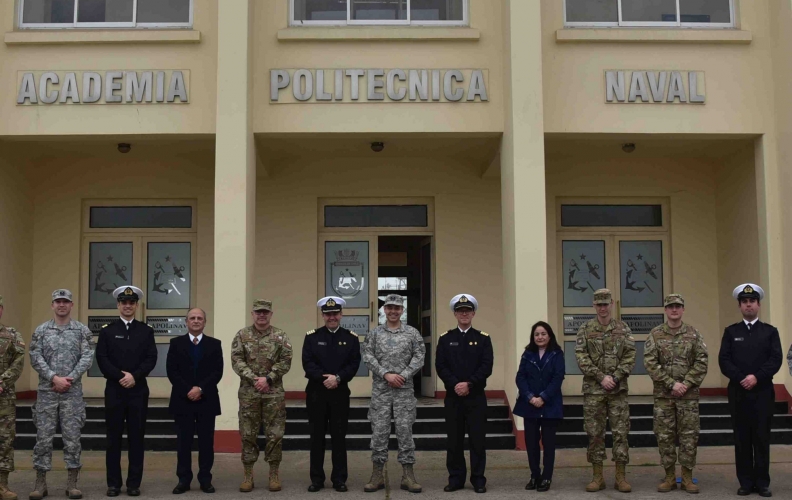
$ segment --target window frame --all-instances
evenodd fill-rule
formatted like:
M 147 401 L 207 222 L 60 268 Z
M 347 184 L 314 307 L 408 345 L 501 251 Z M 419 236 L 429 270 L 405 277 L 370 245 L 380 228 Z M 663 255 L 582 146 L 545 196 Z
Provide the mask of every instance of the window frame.
M 74 14 L 72 23 L 25 23 L 23 19 L 24 15 L 24 2 L 28 0 L 19 0 L 18 5 L 18 28 L 23 29 L 110 29 L 122 28 L 145 29 L 174 28 L 192 28 L 193 24 L 193 20 L 195 0 L 189 0 L 189 18 L 188 22 L 172 22 L 138 23 L 137 20 L 138 0 L 133 0 L 133 16 L 131 22 L 104 22 L 100 23 L 86 22 L 78 22 L 77 18 L 80 0 L 74 0 Z
M 351 0 L 346 0 L 347 10 L 347 15 L 346 20 L 332 21 L 300 21 L 295 19 L 295 11 L 294 4 L 295 0 L 289 0 L 289 27 L 296 27 L 337 26 L 427 26 L 450 27 L 465 27 L 469 26 L 469 10 L 470 0 L 462 0 L 463 4 L 463 19 L 460 21 L 415 21 L 411 19 L 411 4 L 412 0 L 406 0 L 407 4 L 407 20 L 355 20 L 351 19 Z
M 680 0 L 676 0 L 676 4 L 677 22 L 671 22 L 622 21 L 622 0 L 617 0 L 618 12 L 618 22 L 569 22 L 567 19 L 567 0 L 563 0 L 564 27 L 573 28 L 621 28 L 625 27 L 630 28 L 643 27 L 654 28 L 658 27 L 684 29 L 686 28 L 701 29 L 732 29 L 736 27 L 736 11 L 735 0 L 729 0 L 730 23 L 705 23 L 683 22 L 681 20 Z

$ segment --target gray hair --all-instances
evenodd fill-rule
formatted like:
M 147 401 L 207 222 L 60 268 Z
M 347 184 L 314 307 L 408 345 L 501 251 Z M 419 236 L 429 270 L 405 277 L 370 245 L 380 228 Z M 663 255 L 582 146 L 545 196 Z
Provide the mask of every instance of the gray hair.
M 187 318 L 188 318 L 191 311 L 192 312 L 193 310 L 197 310 L 201 311 L 202 314 L 205 321 L 207 320 L 207 315 L 205 311 L 201 308 L 195 307 L 188 310 L 186 317 Z

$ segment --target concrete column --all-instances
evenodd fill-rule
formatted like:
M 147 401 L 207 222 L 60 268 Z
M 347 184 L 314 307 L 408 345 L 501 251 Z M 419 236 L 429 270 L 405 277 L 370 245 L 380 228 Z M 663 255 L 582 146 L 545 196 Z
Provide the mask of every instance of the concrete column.
M 542 76 L 541 23 L 540 1 L 506 0 L 504 10 L 505 123 L 501 154 L 502 213 L 504 292 L 506 323 L 505 337 L 508 343 L 505 371 L 506 389 L 510 404 L 516 402 L 517 388 L 513 382 L 524 347 L 529 342 L 531 325 L 538 320 L 548 320 L 547 234 L 546 219 Z M 522 419 L 516 417 L 518 429 L 522 431 Z
M 252 279 L 255 251 L 255 190 L 256 175 L 255 148 L 251 125 L 252 101 L 251 83 L 252 35 L 251 27 L 253 0 L 224 0 L 218 3 L 218 67 L 215 184 L 215 233 L 214 278 L 215 286 L 213 334 L 223 342 L 225 368 L 220 393 L 223 414 L 216 420 L 219 437 L 215 440 L 219 451 L 237 451 L 240 445 L 237 414 L 238 407 L 237 390 L 240 378 L 232 371 L 230 357 L 231 343 L 236 332 L 250 322 Z

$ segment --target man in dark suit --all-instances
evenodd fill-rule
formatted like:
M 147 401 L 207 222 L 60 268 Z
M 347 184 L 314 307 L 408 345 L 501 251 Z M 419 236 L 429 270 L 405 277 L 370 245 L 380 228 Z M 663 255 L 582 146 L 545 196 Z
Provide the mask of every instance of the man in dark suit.
M 775 397 L 772 379 L 782 365 L 782 354 L 779 333 L 774 326 L 758 321 L 760 303 L 765 294 L 762 288 L 754 284 L 747 283 L 734 288 L 733 295 L 738 302 L 744 320 L 725 328 L 719 355 L 719 363 L 722 373 L 729 379 L 728 396 L 735 441 L 735 458 L 737 477 L 740 483 L 737 494 L 741 496 L 749 495 L 754 490 L 764 497 L 771 497 L 769 469 L 770 437 Z
M 156 365 L 157 353 L 153 329 L 148 325 L 134 319 L 139 300 L 144 294 L 138 287 L 122 286 L 114 290 L 113 294 L 117 301 L 121 318 L 101 328 L 96 351 L 97 364 L 107 381 L 105 391 L 105 405 L 107 432 L 106 472 L 108 489 L 107 496 L 118 497 L 122 485 L 121 460 L 122 437 L 125 423 L 127 428 L 129 466 L 126 484 L 128 496 L 139 496 L 144 462 L 144 439 L 149 393 L 146 378 Z
M 307 491 L 316 493 L 324 487 L 325 475 L 324 469 L 325 437 L 329 425 L 332 449 L 332 465 L 331 480 L 336 491 L 347 492 L 346 480 L 348 476 L 346 446 L 345 440 L 347 431 L 350 405 L 350 392 L 348 385 L 358 371 L 361 359 L 360 343 L 357 334 L 340 326 L 344 300 L 338 297 L 325 297 L 318 302 L 325 323 L 324 327 L 307 332 L 302 351 L 302 361 L 308 383 L 306 387 L 306 404 L 308 409 L 311 440 L 310 459 L 310 472 L 311 484 Z
M 203 334 L 206 321 L 206 314 L 201 308 L 194 308 L 187 313 L 188 334 L 174 338 L 170 342 L 166 365 L 167 375 L 172 384 L 169 408 L 176 422 L 178 447 L 176 472 L 179 482 L 172 492 L 178 495 L 189 490 L 193 475 L 191 467 L 192 459 L 191 453 L 194 434 L 197 430 L 199 449 L 199 466 L 198 479 L 201 490 L 207 493 L 214 493 L 211 470 L 214 462 L 214 436 L 216 416 L 221 414 L 218 386 L 223 374 L 223 360 L 221 342 Z
M 469 436 L 471 473 L 470 480 L 476 493 L 486 493 L 486 479 L 484 475 L 486 463 L 486 449 L 487 401 L 485 393 L 487 378 L 492 374 L 494 358 L 492 342 L 488 334 L 472 327 L 472 322 L 478 307 L 477 299 L 469 294 L 459 294 L 452 298 L 450 305 L 459 326 L 440 335 L 436 355 L 436 370 L 446 389 L 444 404 L 447 436 L 447 466 L 450 481 L 443 491 L 452 492 L 463 488 L 467 478 L 467 470 L 464 454 L 464 437 L 467 430 Z

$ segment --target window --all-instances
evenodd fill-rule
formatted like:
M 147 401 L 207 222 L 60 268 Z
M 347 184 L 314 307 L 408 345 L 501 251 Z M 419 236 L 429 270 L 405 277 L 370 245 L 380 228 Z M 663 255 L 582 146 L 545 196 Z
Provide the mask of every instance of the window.
M 142 28 L 171 27 L 190 27 L 192 23 L 193 0 L 20 0 L 20 15 L 19 24 L 21 28 L 93 28 L 138 27 Z
M 329 205 L 324 207 L 325 219 L 325 227 L 428 227 L 428 207 L 424 205 L 393 205 L 371 206 L 360 205 L 352 206 L 333 206 Z
M 117 229 L 124 228 L 191 228 L 193 215 L 191 206 L 91 206 L 90 211 L 89 228 L 113 228 Z
M 663 226 L 662 215 L 662 205 L 568 205 L 561 205 L 561 227 L 659 227 Z
M 578 26 L 583 27 L 603 26 L 638 27 L 642 26 L 661 27 L 706 27 L 727 28 L 734 27 L 734 9 L 733 0 L 565 0 L 565 25 L 572 27 Z
M 308 25 L 386 24 L 401 25 L 468 25 L 467 4 L 469 0 L 291 0 L 291 13 L 290 24 L 299 26 Z

